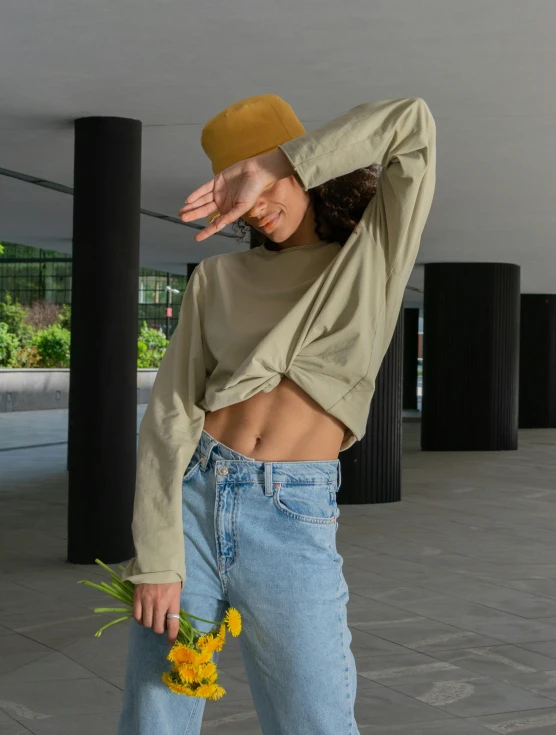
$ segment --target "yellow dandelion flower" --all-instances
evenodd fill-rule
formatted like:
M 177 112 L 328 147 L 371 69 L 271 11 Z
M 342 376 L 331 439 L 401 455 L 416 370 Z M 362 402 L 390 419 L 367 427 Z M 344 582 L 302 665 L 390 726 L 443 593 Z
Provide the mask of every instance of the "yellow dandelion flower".
M 203 638 L 198 640 L 197 645 L 203 653 L 206 652 L 212 653 L 216 648 L 219 644 L 219 640 L 217 636 L 212 635 L 208 636 L 203 636 Z
M 206 685 L 200 685 L 197 691 L 198 692 L 198 696 L 204 698 L 208 698 L 213 694 L 214 690 L 214 685 L 208 684 L 204 684 Z
M 219 652 L 222 650 L 224 643 L 221 639 L 217 639 L 217 643 L 215 643 L 214 651 Z
M 203 685 L 199 684 L 194 684 L 191 688 L 191 692 L 190 696 L 193 697 L 197 697 L 201 698 L 203 696 L 201 686 Z
M 239 636 L 242 628 L 242 619 L 240 614 L 238 610 L 232 607 L 228 607 L 224 620 L 229 631 L 235 637 Z
M 199 669 L 199 680 L 201 681 L 207 679 L 209 679 L 217 674 L 217 669 L 215 663 L 211 661 Z
M 194 665 L 188 664 L 174 664 L 174 669 L 178 674 L 181 680 L 188 682 L 201 682 L 216 672 L 216 666 L 215 662 L 209 660 L 209 661 Z
M 215 684 L 216 685 L 212 685 L 212 690 L 207 697 L 210 700 L 214 701 L 219 699 L 223 697 L 226 693 L 225 689 L 219 685 Z
M 185 644 L 180 643 L 176 643 L 171 649 L 167 656 L 167 659 L 177 664 L 192 664 L 196 663 L 199 655 L 196 651 L 192 649 Z
M 196 642 L 197 647 L 201 649 L 204 649 L 210 642 L 213 638 L 212 634 L 210 633 L 209 633 L 202 636 L 200 636 Z
M 214 637 L 210 644 L 206 650 L 211 650 L 211 653 L 215 651 L 217 652 L 221 651 L 225 642 L 225 628 L 223 625 L 223 630 L 219 631 Z
M 213 651 L 213 646 L 205 648 L 199 653 L 196 662 L 198 665 L 207 663 L 212 659 Z
M 172 673 L 164 672 L 162 676 L 162 681 L 167 685 L 169 689 L 175 693 L 180 694 L 187 694 L 191 695 L 191 691 L 190 687 L 185 684 L 179 682 L 174 679 Z
M 181 681 L 178 671 L 174 668 L 171 672 L 165 672 L 162 676 L 162 681 L 167 685 L 169 689 L 175 693 L 194 697 L 215 700 L 220 699 L 226 692 L 221 686 L 215 683 L 217 676 L 216 667 L 213 662 L 210 668 L 202 674 L 211 674 L 207 677 L 203 675 L 203 683 L 198 681 L 188 682 Z
M 218 671 L 216 670 L 215 669 L 214 673 L 207 677 L 207 683 L 212 684 L 216 683 L 218 676 Z
M 198 667 L 187 664 L 176 664 L 175 669 L 181 681 L 189 684 L 194 682 L 197 680 L 198 672 Z

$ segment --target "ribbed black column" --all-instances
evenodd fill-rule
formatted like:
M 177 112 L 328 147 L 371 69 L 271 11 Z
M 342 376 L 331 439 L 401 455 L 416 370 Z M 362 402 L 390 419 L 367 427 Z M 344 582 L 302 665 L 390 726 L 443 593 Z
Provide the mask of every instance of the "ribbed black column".
M 372 400 L 365 437 L 345 451 L 340 453 L 342 476 L 342 486 L 338 496 L 338 504 L 367 504 L 399 501 L 401 497 L 402 414 L 403 315 L 400 314 L 394 335 L 377 377 L 375 393 Z
M 520 296 L 520 267 L 512 264 L 480 263 L 425 264 L 422 433 L 421 442 L 423 450 L 509 450 L 517 448 Z
M 72 284 L 72 325 L 68 447 L 69 469 L 68 561 L 75 563 L 93 563 L 96 556 L 108 563 L 122 561 L 134 555 L 131 527 L 136 465 L 138 298 L 141 152 L 141 122 L 132 119 L 92 117 L 76 120 L 75 133 Z
M 404 308 L 404 315 L 403 370 L 403 409 L 410 410 L 417 410 L 418 406 L 417 395 L 418 361 L 419 317 L 419 308 Z
M 523 294 L 521 298 L 520 362 L 519 424 L 520 428 L 556 428 L 556 295 Z

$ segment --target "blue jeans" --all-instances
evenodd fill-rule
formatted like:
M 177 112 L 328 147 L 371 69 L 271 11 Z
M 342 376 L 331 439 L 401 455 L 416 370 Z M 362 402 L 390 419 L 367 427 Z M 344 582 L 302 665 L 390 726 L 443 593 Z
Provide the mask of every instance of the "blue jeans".
M 235 452 L 204 432 L 183 478 L 183 520 L 187 572 L 180 607 L 199 617 L 219 622 L 230 604 L 241 612 L 244 627 L 238 639 L 257 715 L 264 735 L 360 735 L 354 717 L 357 678 L 347 619 L 348 588 L 342 572 L 343 559 L 336 550 L 337 519 L 340 513 L 336 498 L 341 481 L 339 460 L 279 462 L 261 462 Z M 160 678 L 169 667 L 166 657 L 169 647 L 165 634 L 158 634 L 131 621 L 123 707 L 117 735 L 198 735 L 206 700 L 171 693 Z M 212 625 L 194 621 L 197 627 L 207 632 Z

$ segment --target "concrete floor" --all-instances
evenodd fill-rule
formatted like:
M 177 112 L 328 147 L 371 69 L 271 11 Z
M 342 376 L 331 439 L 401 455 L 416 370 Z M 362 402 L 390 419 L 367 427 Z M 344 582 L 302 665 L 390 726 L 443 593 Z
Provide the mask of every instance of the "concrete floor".
M 337 541 L 350 591 L 349 618 L 359 677 L 356 711 L 360 732 L 381 735 L 478 735 L 486 733 L 545 735 L 556 733 L 556 431 L 521 431 L 519 451 L 500 453 L 422 453 L 418 450 L 419 424 L 405 424 L 404 502 L 377 506 L 342 506 Z M 100 639 L 93 638 L 101 617 L 91 612 L 101 595 L 75 582 L 97 574 L 97 568 L 65 563 L 67 475 L 65 471 L 67 411 L 0 414 L 0 734 L 111 735 L 115 730 L 122 693 L 126 638 L 125 624 L 106 631 Z M 261 733 L 242 666 L 238 640 L 229 639 L 219 661 L 220 680 L 229 693 L 220 702 L 207 704 L 202 734 L 254 735 Z

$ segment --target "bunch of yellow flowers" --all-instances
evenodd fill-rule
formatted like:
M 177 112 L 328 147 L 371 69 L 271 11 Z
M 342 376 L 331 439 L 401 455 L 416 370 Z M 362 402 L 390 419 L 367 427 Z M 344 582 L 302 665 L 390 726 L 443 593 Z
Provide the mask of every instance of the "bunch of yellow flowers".
M 212 659 L 213 652 L 220 651 L 225 643 L 226 627 L 235 638 L 240 634 L 242 627 L 241 615 L 237 609 L 229 606 L 222 622 L 204 620 L 180 609 L 179 632 L 176 640 L 166 658 L 172 663 L 171 670 L 162 674 L 162 681 L 175 693 L 214 700 L 220 699 L 226 692 L 217 682 L 218 674 L 216 664 Z M 85 580 L 79 582 L 99 590 L 124 603 L 126 607 L 110 608 L 95 608 L 94 612 L 102 613 L 125 612 L 124 616 L 110 622 L 98 630 L 95 635 L 99 637 L 104 630 L 113 625 L 132 617 L 134 584 L 127 580 L 123 581 L 117 573 L 97 558 L 95 562 L 111 574 L 111 583 L 102 582 L 98 584 Z M 213 624 L 213 628 L 207 633 L 197 629 L 191 624 L 191 619 Z

